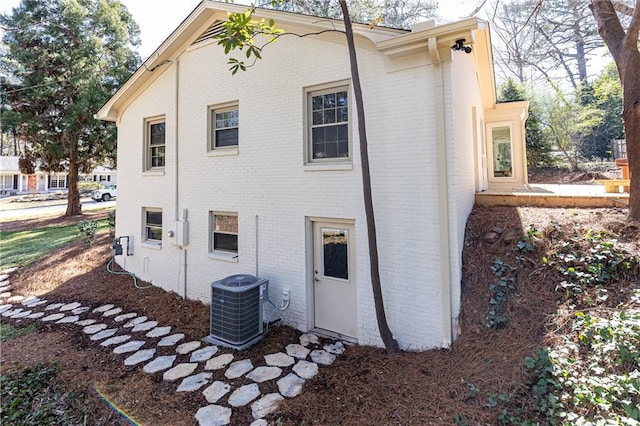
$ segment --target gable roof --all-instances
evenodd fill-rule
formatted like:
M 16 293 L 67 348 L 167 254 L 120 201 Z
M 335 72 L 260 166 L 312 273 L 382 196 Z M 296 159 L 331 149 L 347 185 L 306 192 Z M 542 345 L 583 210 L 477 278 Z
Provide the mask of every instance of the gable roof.
M 228 13 L 243 13 L 249 6 L 208 0 L 203 0 L 119 89 L 96 114 L 96 118 L 108 121 L 117 121 L 122 112 L 135 96 L 157 77 L 156 69 L 177 59 L 192 45 L 211 39 L 221 28 L 222 22 L 226 20 Z M 490 43 L 486 23 L 476 18 L 469 18 L 464 20 L 440 26 L 417 24 L 413 31 L 381 27 L 371 28 L 367 25 L 353 23 L 354 35 L 361 40 L 368 40 L 373 48 L 392 57 L 397 57 L 427 51 L 429 38 L 436 39 L 438 49 L 446 53 L 455 40 L 463 38 L 476 44 L 481 57 L 486 58 L 478 65 L 487 67 L 487 76 L 480 79 L 490 83 L 489 103 L 495 104 L 495 88 Z M 335 29 L 344 30 L 343 21 L 266 9 L 256 9 L 255 18 L 273 19 L 281 29 L 297 28 L 309 33 Z M 475 37 L 477 31 L 481 37 Z

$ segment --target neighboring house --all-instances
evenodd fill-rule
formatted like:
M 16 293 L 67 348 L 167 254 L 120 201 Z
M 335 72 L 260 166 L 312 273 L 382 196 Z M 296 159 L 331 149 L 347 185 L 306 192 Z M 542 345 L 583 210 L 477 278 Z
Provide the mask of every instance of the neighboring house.
M 15 156 L 0 156 L 0 193 L 5 194 L 19 194 L 33 192 L 42 192 L 64 190 L 68 189 L 68 177 L 66 172 L 54 173 L 46 172 L 36 168 L 35 173 L 27 175 L 21 172 L 19 166 L 19 157 Z M 92 173 L 80 175 L 80 181 L 93 181 L 101 183 L 105 185 L 116 183 L 116 170 L 100 166 L 94 169 Z
M 210 283 L 233 274 L 253 274 L 269 280 L 269 299 L 280 307 L 284 289 L 290 289 L 291 303 L 283 313 L 284 322 L 302 330 L 314 330 L 369 345 L 380 345 L 371 286 L 356 115 L 346 43 L 343 34 L 332 32 L 306 37 L 284 36 L 264 50 L 264 57 L 246 72 L 231 76 L 224 51 L 211 38 L 230 11 L 245 11 L 245 6 L 203 1 L 96 115 L 118 125 L 118 190 L 117 235 L 129 237 L 132 255 L 115 257 L 119 264 L 142 279 L 187 298 L 211 302 Z M 475 17 L 440 26 L 422 22 L 409 31 L 354 25 L 364 95 L 383 294 L 389 325 L 402 348 L 416 350 L 449 345 L 456 336 L 461 294 L 461 259 L 466 221 L 478 190 L 520 188 L 526 184 L 524 136 L 527 102 L 497 104 L 488 25 Z M 342 22 L 260 9 L 256 17 L 273 18 L 285 31 L 303 34 L 343 27 Z M 459 40 L 473 49 L 470 53 L 450 49 Z

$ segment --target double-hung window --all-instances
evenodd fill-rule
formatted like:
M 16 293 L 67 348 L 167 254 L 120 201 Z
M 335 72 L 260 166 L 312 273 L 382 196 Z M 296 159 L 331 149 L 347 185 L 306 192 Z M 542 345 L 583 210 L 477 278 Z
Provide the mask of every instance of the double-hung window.
M 145 125 L 145 149 L 146 153 L 145 170 L 153 170 L 164 169 L 165 165 L 166 135 L 166 125 L 164 117 L 160 118 L 146 120 Z
M 143 208 L 143 216 L 144 232 L 143 239 L 145 242 L 158 245 L 162 243 L 162 227 L 163 223 L 162 214 L 162 209 L 150 208 Z
M 211 130 L 209 146 L 209 151 L 228 148 L 237 148 L 239 143 L 239 108 L 237 103 L 234 103 L 210 108 L 210 126 Z
M 210 252 L 220 252 L 234 254 L 238 254 L 238 218 L 237 213 L 210 212 L 211 229 L 210 248 Z
M 349 99 L 347 86 L 343 86 L 308 92 L 308 154 L 308 162 L 337 161 L 350 159 L 349 122 Z

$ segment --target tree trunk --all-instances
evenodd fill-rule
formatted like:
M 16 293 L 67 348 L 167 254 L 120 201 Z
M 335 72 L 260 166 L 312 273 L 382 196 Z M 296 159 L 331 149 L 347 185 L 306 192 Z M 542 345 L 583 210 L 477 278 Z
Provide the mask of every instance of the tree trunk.
M 638 34 L 640 30 L 640 0 L 636 0 L 632 18 L 626 33 L 622 26 L 611 1 L 599 0 L 593 0 L 589 6 L 598 25 L 598 32 L 603 39 L 615 61 L 623 89 L 623 117 L 629 167 L 631 178 L 628 218 L 632 220 L 640 220 L 640 52 L 638 48 Z
M 68 185 L 68 201 L 65 216 L 74 216 L 82 214 L 80 198 L 78 186 L 79 176 L 79 170 L 77 146 L 76 142 L 71 142 L 69 152 L 69 165 L 67 187 Z
M 368 149 L 362 91 L 359 76 L 354 38 L 347 3 L 343 0 L 339 1 L 342 10 L 349 53 L 351 70 L 358 121 L 358 128 L 362 173 L 365 210 L 367 225 L 371 278 L 377 322 L 380 334 L 386 349 L 387 353 L 394 353 L 399 351 L 399 346 L 393 336 L 386 319 L 380 279 L 375 221 L 372 197 L 371 182 L 368 154 Z

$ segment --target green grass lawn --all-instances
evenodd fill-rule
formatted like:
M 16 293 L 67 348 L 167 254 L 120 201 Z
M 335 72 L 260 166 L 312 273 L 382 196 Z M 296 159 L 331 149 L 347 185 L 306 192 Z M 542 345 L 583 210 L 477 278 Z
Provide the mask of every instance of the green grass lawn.
M 19 231 L 0 231 L 0 268 L 22 267 L 26 266 L 50 252 L 82 237 L 77 224 L 73 224 L 63 226 L 39 228 L 31 230 Z M 98 231 L 108 230 L 108 219 L 103 219 L 98 221 Z

